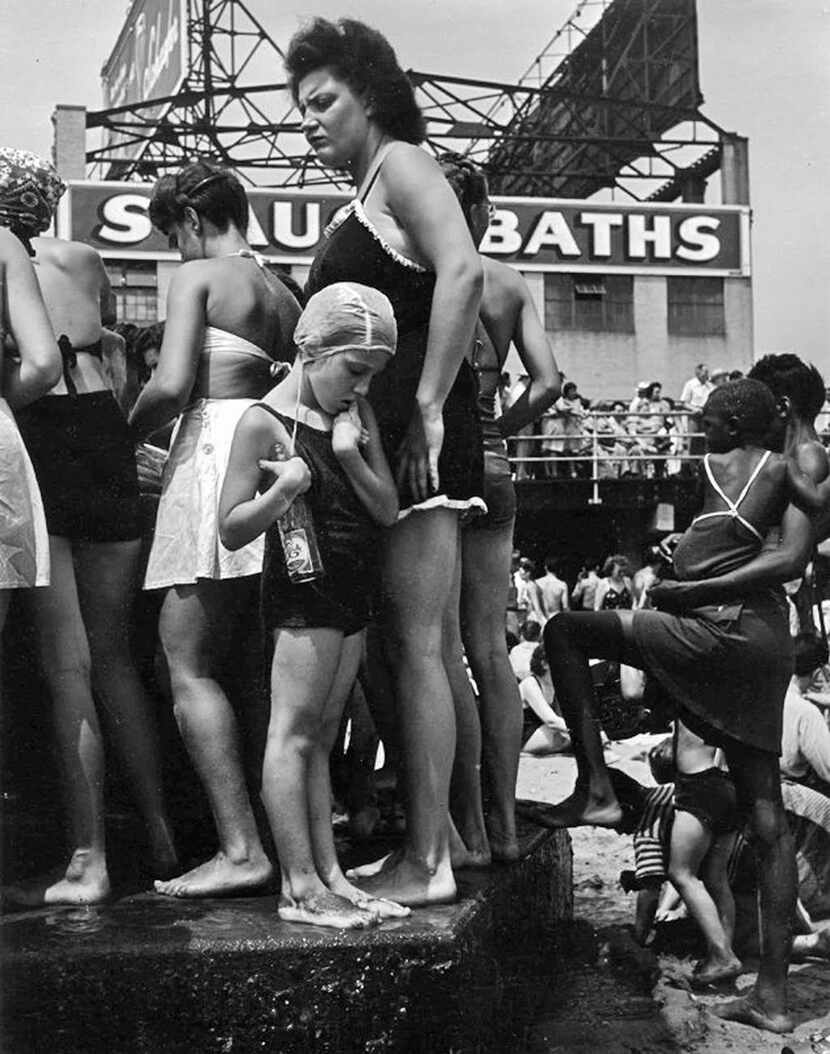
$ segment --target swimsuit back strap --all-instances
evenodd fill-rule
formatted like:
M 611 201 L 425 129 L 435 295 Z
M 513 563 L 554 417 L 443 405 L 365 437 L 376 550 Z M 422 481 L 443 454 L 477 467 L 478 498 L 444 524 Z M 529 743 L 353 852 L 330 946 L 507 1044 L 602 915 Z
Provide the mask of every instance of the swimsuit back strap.
M 695 519 L 695 523 L 705 519 L 721 516 L 729 516 L 740 521 L 755 537 L 762 541 L 762 536 L 755 526 L 739 513 L 739 507 L 771 456 L 771 451 L 767 450 L 759 460 L 737 498 L 734 502 L 726 495 L 714 477 L 710 464 L 710 454 L 705 455 L 704 466 L 711 486 L 724 502 L 728 508 L 698 515 Z

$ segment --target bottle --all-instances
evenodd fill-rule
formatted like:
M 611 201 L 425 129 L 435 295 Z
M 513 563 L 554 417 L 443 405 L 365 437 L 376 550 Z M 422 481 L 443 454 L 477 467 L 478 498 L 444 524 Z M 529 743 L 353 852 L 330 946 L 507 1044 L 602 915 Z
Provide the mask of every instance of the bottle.
M 324 567 L 317 543 L 311 510 L 304 494 L 298 494 L 286 511 L 277 521 L 277 525 L 289 578 L 292 583 L 302 583 L 314 581 L 324 575 Z M 271 457 L 275 461 L 285 461 L 289 459 L 288 450 L 280 443 L 275 443 Z

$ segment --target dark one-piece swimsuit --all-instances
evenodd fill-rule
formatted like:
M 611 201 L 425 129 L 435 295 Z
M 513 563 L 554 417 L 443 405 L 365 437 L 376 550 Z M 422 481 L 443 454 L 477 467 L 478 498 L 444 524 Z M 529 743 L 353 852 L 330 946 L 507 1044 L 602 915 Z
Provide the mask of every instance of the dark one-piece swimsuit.
M 298 421 L 295 445 L 296 454 L 309 466 L 311 486 L 304 496 L 310 507 L 316 538 L 324 569 L 323 577 L 310 582 L 293 583 L 288 575 L 277 524 L 273 524 L 266 533 L 261 588 L 263 622 L 268 631 L 278 628 L 336 628 L 348 636 L 362 629 L 370 619 L 379 544 L 379 531 L 352 487 L 332 449 L 331 433 Z M 264 403 L 252 404 L 271 414 L 291 433 L 295 422 Z
M 350 281 L 373 287 L 387 295 L 393 307 L 398 327 L 397 353 L 381 373 L 374 377 L 368 397 L 377 418 L 384 449 L 395 476 L 397 452 L 416 407 L 415 397 L 425 358 L 436 275 L 403 257 L 384 242 L 365 214 L 362 203 L 373 186 L 374 176 L 363 194 L 335 217 L 312 265 L 305 292 L 310 295 L 335 282 Z M 443 407 L 444 439 L 439 462 L 440 491 L 422 505 L 442 505 L 463 510 L 476 507 L 483 510 L 483 442 L 477 404 L 477 380 L 471 364 L 464 359 Z M 413 506 L 409 492 L 400 495 L 402 510 Z

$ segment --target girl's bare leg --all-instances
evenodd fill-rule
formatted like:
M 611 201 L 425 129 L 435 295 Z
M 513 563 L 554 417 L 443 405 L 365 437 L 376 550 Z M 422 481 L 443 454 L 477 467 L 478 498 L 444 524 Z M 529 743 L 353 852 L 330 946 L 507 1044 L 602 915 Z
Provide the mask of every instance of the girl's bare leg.
M 336 857 L 331 829 L 331 795 L 327 755 L 337 733 L 338 717 L 332 720 L 329 743 L 323 744 L 324 715 L 329 698 L 338 699 L 340 712 L 357 669 L 360 651 L 359 638 L 348 646 L 343 663 L 343 633 L 334 629 L 283 629 L 276 630 L 272 674 L 272 704 L 263 766 L 262 795 L 280 862 L 282 884 L 278 912 L 285 921 L 297 921 L 338 928 L 361 928 L 375 924 L 377 917 L 328 887 L 325 879 L 342 877 Z
M 451 901 L 456 895 L 447 834 L 447 820 L 450 778 L 455 750 L 455 724 L 452 697 L 443 661 L 442 630 L 444 613 L 448 602 L 458 543 L 458 514 L 445 508 L 412 513 L 389 532 L 386 545 L 383 586 L 386 609 L 386 630 L 391 634 L 396 658 L 397 697 L 406 773 L 407 836 L 402 853 L 376 875 L 360 879 L 360 886 L 373 895 L 411 906 Z
M 509 662 L 505 634 L 505 612 L 507 607 L 513 537 L 513 523 L 495 530 L 470 529 L 462 532 L 461 630 L 467 656 L 480 693 L 480 717 L 483 739 L 483 759 L 485 783 L 489 793 L 487 826 L 493 858 L 501 860 L 518 859 L 515 819 L 515 793 L 522 733 L 522 707 L 515 676 Z
M 110 889 L 105 853 L 103 784 L 104 770 L 103 744 L 91 688 L 90 654 L 77 593 L 71 543 L 66 538 L 50 536 L 51 583 L 49 587 L 33 590 L 31 596 L 41 671 L 50 693 L 72 850 L 70 862 L 61 875 L 5 891 L 8 900 L 25 905 L 98 903 L 105 899 Z
M 797 872 L 793 842 L 782 803 L 778 760 L 775 755 L 744 747 L 726 752 L 727 763 L 738 792 L 738 800 L 751 806 L 751 825 L 758 865 L 761 953 L 756 983 L 746 996 L 715 1008 L 719 1016 L 778 1033 L 790 1031 L 794 1025 L 788 1013 L 787 980 L 794 914 L 797 897 Z
M 453 867 L 485 867 L 491 860 L 482 802 L 481 770 L 482 738 L 478 708 L 463 661 L 463 648 L 459 624 L 461 591 L 461 547 L 459 547 L 449 601 L 445 610 L 443 627 L 444 659 L 453 699 L 456 727 L 456 747 L 450 791 L 451 813 L 449 830 L 451 855 Z
M 171 826 L 164 803 L 158 739 L 151 705 L 132 660 L 130 641 L 133 602 L 135 598 L 141 542 L 137 540 L 117 543 L 76 545 L 75 566 L 80 604 L 89 641 L 94 691 L 107 716 L 118 753 L 148 832 L 152 864 L 157 874 L 170 875 L 177 871 L 178 865 Z
M 387 900 L 373 899 L 346 878 L 336 855 L 331 819 L 331 793 L 329 756 L 337 736 L 344 705 L 357 675 L 363 644 L 361 632 L 343 639 L 341 654 L 336 674 L 323 710 L 321 725 L 310 756 L 308 785 L 311 843 L 317 872 L 329 890 L 379 918 L 388 917 L 404 917 L 410 913 L 409 909 Z
M 728 877 L 728 864 L 737 836 L 736 832 L 717 837 L 703 862 L 701 875 L 707 890 L 716 906 L 729 946 L 733 944 L 735 928 L 735 903 Z
M 200 897 L 249 890 L 268 881 L 274 871 L 262 847 L 246 785 L 241 757 L 237 719 L 214 673 L 222 660 L 229 624 L 244 604 L 256 603 L 257 577 L 217 581 L 201 580 L 194 586 L 175 586 L 166 592 L 158 627 L 170 674 L 176 720 L 186 747 L 206 793 L 217 830 L 220 850 L 209 860 L 175 879 L 154 884 L 158 893 L 181 897 Z
M 711 843 L 711 836 L 699 819 L 687 812 L 678 810 L 675 815 L 672 827 L 670 846 L 669 877 L 679 892 L 690 914 L 702 930 L 707 946 L 707 956 L 695 972 L 695 978 L 700 984 L 712 983 L 737 976 L 742 965 L 733 952 L 726 935 L 716 906 L 699 876 L 700 869 Z

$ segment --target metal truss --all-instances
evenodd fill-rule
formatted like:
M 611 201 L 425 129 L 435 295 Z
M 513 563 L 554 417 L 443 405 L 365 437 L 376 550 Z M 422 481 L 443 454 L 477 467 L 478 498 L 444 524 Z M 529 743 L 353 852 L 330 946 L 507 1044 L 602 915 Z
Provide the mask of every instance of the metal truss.
M 635 199 L 670 200 L 678 195 L 688 177 L 703 178 L 719 166 L 721 129 L 699 111 L 693 0 L 582 0 L 571 18 L 536 59 L 520 82 L 512 84 L 408 71 L 427 121 L 427 146 L 436 154 L 450 149 L 469 156 L 487 170 L 493 193 L 586 198 L 606 189 Z M 230 166 L 253 186 L 346 186 L 348 179 L 320 166 L 300 132 L 300 118 L 284 82 L 243 83 L 243 78 L 269 61 L 282 67 L 283 51 L 240 0 L 189 0 L 189 73 L 178 94 L 87 114 L 87 125 L 116 137 L 112 144 L 88 151 L 87 162 L 106 178 L 151 178 L 196 156 L 209 156 Z M 137 148 L 131 158 L 124 159 L 124 144 Z

